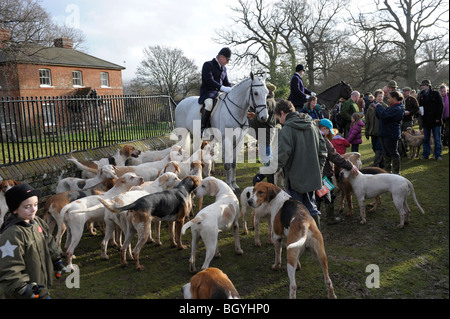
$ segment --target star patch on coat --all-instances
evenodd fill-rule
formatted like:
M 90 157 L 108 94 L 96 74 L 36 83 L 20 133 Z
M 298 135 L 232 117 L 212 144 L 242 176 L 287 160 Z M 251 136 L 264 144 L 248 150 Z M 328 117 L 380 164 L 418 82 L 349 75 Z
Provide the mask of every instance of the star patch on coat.
M 0 249 L 2 253 L 2 258 L 4 258 L 8 256 L 13 257 L 14 257 L 14 250 L 18 247 L 17 245 L 13 245 L 7 240 L 4 246 L 0 247 Z

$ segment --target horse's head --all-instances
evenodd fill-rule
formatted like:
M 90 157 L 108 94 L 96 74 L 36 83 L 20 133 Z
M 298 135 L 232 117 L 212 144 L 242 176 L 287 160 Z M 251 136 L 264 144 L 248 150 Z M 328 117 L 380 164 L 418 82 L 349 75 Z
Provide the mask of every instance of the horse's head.
M 254 76 L 252 72 L 250 74 L 251 81 L 250 92 L 250 99 L 249 103 L 255 110 L 256 116 L 257 114 L 257 119 L 261 122 L 266 122 L 269 116 L 268 114 L 266 102 L 267 96 L 269 92 L 265 84 L 265 81 L 268 75 L 265 75 L 261 78 Z
M 349 99 L 353 90 L 352 90 L 351 86 L 343 81 L 342 80 L 340 84 L 341 86 L 341 97 L 347 100 Z
M 333 86 L 318 94 L 317 96 L 319 104 L 326 106 L 327 110 L 331 110 L 341 97 L 347 100 L 351 97 L 352 90 L 351 86 L 343 81 L 341 82 Z

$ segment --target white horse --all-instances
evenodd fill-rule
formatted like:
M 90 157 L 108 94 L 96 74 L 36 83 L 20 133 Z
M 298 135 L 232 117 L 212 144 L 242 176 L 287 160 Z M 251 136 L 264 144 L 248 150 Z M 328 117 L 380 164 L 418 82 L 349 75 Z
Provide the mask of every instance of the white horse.
M 205 130 L 205 137 L 212 137 L 217 141 L 221 143 L 222 149 L 222 155 L 226 172 L 226 183 L 234 190 L 239 190 L 236 180 L 236 172 L 237 154 L 241 150 L 245 135 L 249 127 L 248 118 L 249 106 L 253 107 L 258 118 L 261 122 L 265 122 L 268 118 L 268 112 L 266 106 L 266 99 L 268 92 L 265 82 L 266 76 L 261 78 L 254 76 L 252 72 L 249 78 L 244 79 L 243 81 L 233 87 L 229 93 L 220 95 L 213 115 L 210 120 L 211 128 Z M 187 130 L 193 134 L 194 142 L 194 148 L 201 140 L 201 135 L 200 128 L 201 124 L 200 106 L 198 103 L 198 96 L 184 98 L 177 106 L 175 110 L 175 115 L 176 129 L 174 133 L 188 141 L 190 141 Z M 186 130 L 179 130 L 183 128 Z

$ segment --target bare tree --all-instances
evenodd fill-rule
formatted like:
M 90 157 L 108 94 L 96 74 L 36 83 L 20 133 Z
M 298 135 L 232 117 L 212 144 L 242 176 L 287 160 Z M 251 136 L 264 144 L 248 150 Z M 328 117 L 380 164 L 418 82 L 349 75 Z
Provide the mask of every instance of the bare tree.
M 391 44 L 380 41 L 385 30 L 380 30 L 372 29 L 366 30 L 357 28 L 356 32 L 353 36 L 356 41 L 346 55 L 346 60 L 341 62 L 343 68 L 351 71 L 343 72 L 346 76 L 346 80 L 361 91 L 373 91 L 380 87 L 380 83 L 385 83 L 387 79 L 395 79 L 397 78 L 401 68 L 398 63 L 391 62 L 398 59 L 393 49 Z
M 233 52 L 235 63 L 245 64 L 250 65 L 254 68 L 260 68 L 268 72 L 272 82 L 277 83 L 278 74 L 277 71 L 282 64 L 281 57 L 284 53 L 281 43 L 280 33 L 284 18 L 276 7 L 266 5 L 263 0 L 255 0 L 251 1 L 239 0 L 239 6 L 231 8 L 234 12 L 235 16 L 231 18 L 234 24 L 234 28 L 227 28 L 216 31 L 218 37 L 215 42 L 229 45 L 234 48 Z
M 54 43 L 54 39 L 61 38 L 70 38 L 73 42 L 73 49 L 84 52 L 88 49 L 84 46 L 86 39 L 84 33 L 79 29 L 71 27 L 65 25 L 59 26 L 61 25 L 53 25 L 53 27 L 48 30 L 48 34 L 46 36 L 46 40 L 47 46 L 52 46 Z
M 309 87 L 315 90 L 316 78 L 326 79 L 329 71 L 339 59 L 344 47 L 342 39 L 344 32 L 335 28 L 339 22 L 338 16 L 349 0 L 320 0 L 313 3 L 305 0 L 298 0 L 280 1 L 274 4 L 268 4 L 268 1 L 260 0 L 247 1 L 239 0 L 239 6 L 231 8 L 236 14 L 232 19 L 236 27 L 217 31 L 219 43 L 231 45 L 236 48 L 236 62 L 262 68 L 268 71 L 272 81 L 281 87 L 290 81 L 284 73 L 292 74 L 298 61 L 306 61 Z
M 163 46 L 157 45 L 148 47 L 143 50 L 145 56 L 137 70 L 138 79 L 144 84 L 155 87 L 160 94 L 168 94 L 175 100 L 179 94 L 184 98 L 191 90 L 197 86 L 195 83 L 201 77 L 198 73 L 198 69 L 193 60 L 189 59 L 185 57 L 183 51 L 179 49 L 174 49 Z
M 81 47 L 85 40 L 84 35 L 81 30 L 65 26 L 60 26 L 52 22 L 50 14 L 41 6 L 37 0 L 2 0 L 0 3 L 0 28 L 9 30 L 10 34 L 9 47 L 13 50 L 18 50 L 32 46 L 38 45 L 47 46 L 52 46 L 54 38 L 67 37 L 72 39 L 74 43 L 74 48 Z
M 288 16 L 288 20 L 286 29 L 292 37 L 289 42 L 295 41 L 299 42 L 299 45 L 290 45 L 294 48 L 300 48 L 304 50 L 309 87 L 315 90 L 316 80 L 320 72 L 323 76 L 323 78 L 327 78 L 327 73 L 331 69 L 330 65 L 336 56 L 332 54 L 336 47 L 342 47 L 345 31 L 339 30 L 337 27 L 340 21 L 339 14 L 348 4 L 349 0 L 319 0 L 314 2 L 303 0 L 290 0 L 279 3 L 280 7 L 283 8 L 283 14 Z
M 53 40 L 62 37 L 70 37 L 73 41 L 74 47 L 79 49 L 85 40 L 81 30 L 65 26 L 60 26 L 53 23 L 49 13 L 41 6 L 37 0 L 0 0 L 0 28 L 8 30 L 9 38 L 5 43 L 0 43 L 1 47 L 0 53 L 5 67 L 0 70 L 0 74 L 1 82 L 7 85 L 16 85 L 17 77 L 17 70 L 14 66 L 17 60 L 31 58 L 45 48 L 53 45 Z
M 0 3 L 0 25 L 1 27 L 10 31 L 10 43 L 15 46 L 23 44 L 43 44 L 46 39 L 45 35 L 46 31 L 51 24 L 51 20 L 49 15 L 36 1 L 30 0 L 2 0 Z
M 362 30 L 371 30 L 386 31 L 386 35 L 381 39 L 384 43 L 392 45 L 392 48 L 398 52 L 398 60 L 390 62 L 397 63 L 399 67 L 399 75 L 404 78 L 409 86 L 414 87 L 417 85 L 417 69 L 421 66 L 427 63 L 440 63 L 448 59 L 449 52 L 448 39 L 448 14 L 449 10 L 447 0 L 374 0 L 377 9 L 369 13 L 360 13 L 359 16 L 354 18 L 355 22 L 360 26 Z M 440 40 L 440 47 L 434 56 L 425 53 L 432 43 L 436 44 L 435 40 Z

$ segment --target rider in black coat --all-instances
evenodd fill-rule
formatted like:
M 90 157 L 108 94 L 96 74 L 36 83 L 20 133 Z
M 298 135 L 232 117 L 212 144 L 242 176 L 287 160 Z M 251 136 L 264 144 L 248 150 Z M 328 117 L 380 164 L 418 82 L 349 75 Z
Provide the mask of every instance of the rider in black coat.
M 300 64 L 296 66 L 296 72 L 291 79 L 290 84 L 290 94 L 288 100 L 292 102 L 297 111 L 300 111 L 303 107 L 307 100 L 307 95 L 311 95 L 313 92 L 304 87 L 303 81 L 301 76 L 302 76 L 305 69 L 303 65 Z
M 218 96 L 220 91 L 228 93 L 231 89 L 231 84 L 228 79 L 226 67 L 225 66 L 229 61 L 231 57 L 231 50 L 226 47 L 221 49 L 216 58 L 203 64 L 202 71 L 202 83 L 200 89 L 200 96 L 198 102 L 200 104 L 206 104 L 202 112 L 201 129 L 202 136 L 204 130 L 208 125 L 210 118 L 214 99 Z

